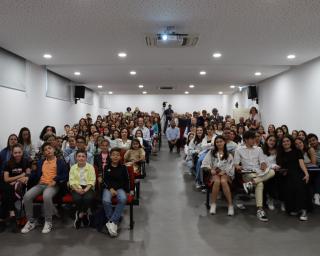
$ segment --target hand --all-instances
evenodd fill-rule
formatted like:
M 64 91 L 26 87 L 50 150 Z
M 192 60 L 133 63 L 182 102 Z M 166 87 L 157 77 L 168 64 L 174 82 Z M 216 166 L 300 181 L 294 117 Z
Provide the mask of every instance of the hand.
M 306 185 L 309 181 L 309 175 L 310 174 L 306 173 L 303 179 L 306 183 Z
M 223 176 L 225 173 L 225 171 L 220 171 L 219 174 L 221 176 Z
M 212 169 L 211 172 L 212 175 L 216 175 L 216 173 L 217 173 L 215 169 Z
M 52 181 L 48 186 L 50 187 L 54 187 L 56 185 L 56 181 Z
M 83 193 L 83 189 L 82 188 L 78 188 L 74 190 L 79 194 L 82 195 L 85 193 Z
M 261 162 L 260 168 L 263 172 L 264 171 L 267 169 L 267 164 L 263 162 L 262 164 Z
M 117 191 L 112 188 L 111 187 L 110 191 L 112 195 L 112 196 L 116 196 L 117 195 Z
M 98 182 L 101 183 L 103 182 L 103 178 L 101 177 L 102 176 L 98 177 Z

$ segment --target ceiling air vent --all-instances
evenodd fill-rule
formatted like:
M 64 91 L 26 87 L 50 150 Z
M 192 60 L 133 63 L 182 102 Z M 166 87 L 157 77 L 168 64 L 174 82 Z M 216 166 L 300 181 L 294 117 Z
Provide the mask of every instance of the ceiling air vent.
M 194 47 L 198 43 L 199 37 L 197 34 L 185 34 L 172 33 L 168 34 L 147 34 L 145 38 L 147 46 L 151 47 L 166 48 L 177 48 Z
M 174 87 L 170 86 L 162 86 L 158 88 L 161 90 L 168 90 L 166 91 L 170 90 L 174 90 Z

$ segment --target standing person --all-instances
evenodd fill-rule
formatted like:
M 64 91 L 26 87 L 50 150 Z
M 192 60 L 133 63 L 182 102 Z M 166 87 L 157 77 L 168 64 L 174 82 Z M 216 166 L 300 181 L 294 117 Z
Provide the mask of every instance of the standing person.
M 103 191 L 102 201 L 106 218 L 107 220 L 106 226 L 110 236 L 114 237 L 118 235 L 118 227 L 120 219 L 127 201 L 127 197 L 126 193 L 130 192 L 129 178 L 126 166 L 120 163 L 121 159 L 121 149 L 117 148 L 113 148 L 110 152 L 111 163 L 106 169 L 104 173 L 104 179 L 103 177 L 105 187 Z M 117 204 L 113 212 L 112 201 L 112 197 L 117 197 Z
M 255 192 L 257 212 L 257 218 L 261 221 L 268 221 L 267 216 L 263 208 L 263 192 L 264 186 L 263 182 L 273 177 L 275 173 L 272 169 L 268 168 L 267 163 L 265 157 L 261 148 L 255 146 L 255 132 L 251 131 L 246 131 L 243 136 L 245 145 L 236 149 L 234 157 L 234 161 L 235 167 L 238 172 L 249 171 L 253 173 L 244 173 L 243 178 L 245 182 L 243 185 L 246 192 L 249 193 L 255 185 Z
M 77 164 L 73 165 L 70 170 L 69 177 L 69 183 L 73 200 L 76 206 L 76 211 L 74 225 L 76 229 L 79 229 L 82 223 L 84 227 L 88 227 L 90 223 L 88 212 L 88 209 L 92 207 L 94 200 L 95 195 L 94 191 L 96 179 L 96 176 L 94 168 L 92 165 L 87 163 L 87 151 L 81 149 L 76 152 L 76 156 Z
M 212 175 L 213 180 L 212 197 L 212 203 L 210 209 L 210 214 L 216 214 L 216 203 L 217 197 L 221 186 L 225 196 L 227 200 L 228 206 L 228 216 L 234 216 L 234 211 L 231 192 L 229 184 L 231 184 L 232 180 L 234 176 L 234 166 L 233 159 L 232 155 L 228 153 L 225 140 L 222 136 L 217 136 L 214 141 L 214 148 L 209 151 L 203 160 L 201 168 L 205 168 L 209 169 Z
M 166 134 L 166 132 L 168 124 L 172 119 L 172 114 L 175 112 L 172 110 L 172 106 L 173 105 L 169 104 L 167 109 L 165 110 L 163 114 L 164 114 L 165 118 L 164 130 L 164 134 Z
M 167 138 L 170 151 L 171 153 L 176 145 L 177 149 L 177 153 L 180 153 L 180 131 L 178 127 L 176 127 L 176 124 L 173 119 L 170 123 L 170 127 L 166 129 L 166 136 Z
M 59 185 L 67 181 L 68 175 L 67 171 L 67 167 L 64 161 L 56 157 L 54 153 L 54 149 L 50 143 L 45 142 L 42 146 L 42 152 L 44 153 L 45 159 L 38 162 L 37 171 L 30 176 L 30 179 L 34 178 L 39 181 L 38 184 L 27 191 L 23 199 L 27 217 L 28 221 L 24 227 L 21 231 L 23 233 L 27 233 L 36 228 L 36 223 L 35 219 L 33 215 L 33 202 L 35 198 L 39 195 L 43 194 L 43 198 L 45 219 L 45 224 L 43 228 L 42 233 L 49 233 L 52 229 L 52 216 L 55 211 L 55 207 L 53 203 L 53 197 L 58 193 L 59 189 Z
M 22 145 L 23 147 L 24 158 L 33 159 L 35 156 L 35 148 L 32 143 L 31 140 L 31 134 L 29 129 L 25 127 L 23 127 L 22 129 L 21 127 L 18 137 L 18 143 Z
M 299 218 L 302 222 L 308 220 L 307 212 L 308 202 L 308 190 L 307 185 L 309 181 L 309 174 L 305 165 L 303 156 L 302 152 L 296 149 L 292 140 L 288 135 L 285 135 L 281 142 L 281 143 L 277 157 L 277 163 L 282 169 L 286 169 L 286 175 L 284 187 L 285 187 L 285 205 L 287 213 L 291 215 L 296 215 L 297 213 L 301 213 Z
M 223 117 L 219 115 L 218 110 L 217 108 L 213 108 L 212 111 L 212 116 L 210 117 L 210 121 L 214 123 L 218 123 L 223 121 Z
M 249 118 L 251 122 L 251 129 L 257 130 L 260 125 L 261 119 L 260 121 L 260 117 L 258 111 L 256 107 L 251 107 L 250 111 L 249 112 L 250 116 Z

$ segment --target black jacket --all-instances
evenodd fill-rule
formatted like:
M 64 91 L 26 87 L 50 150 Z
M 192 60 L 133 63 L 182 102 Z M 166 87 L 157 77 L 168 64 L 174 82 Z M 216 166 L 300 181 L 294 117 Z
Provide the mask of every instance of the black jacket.
M 121 164 L 116 167 L 114 167 L 110 164 L 111 165 L 107 166 L 105 171 L 104 172 L 103 178 L 105 187 L 110 190 L 112 188 L 115 190 L 119 189 L 123 189 L 124 190 L 128 193 L 130 192 L 130 184 L 128 172 L 126 166 Z

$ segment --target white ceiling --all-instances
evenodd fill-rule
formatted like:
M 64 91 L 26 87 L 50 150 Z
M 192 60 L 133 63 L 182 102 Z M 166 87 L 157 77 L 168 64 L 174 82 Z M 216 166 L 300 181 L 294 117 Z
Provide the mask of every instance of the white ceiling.
M 142 93 L 137 84 L 143 83 L 148 94 L 164 94 L 157 89 L 161 85 L 168 85 L 176 87 L 173 93 L 180 94 L 187 90 L 198 94 L 223 92 L 232 93 L 229 84 L 244 84 L 255 83 L 282 72 L 290 68 L 320 56 L 320 1 L 310 0 L 116 0 L 75 0 L 71 1 L 59 0 L 0 0 L 0 46 L 40 65 L 47 65 L 49 69 L 78 82 L 85 83 L 94 90 L 106 92 L 110 90 L 117 94 L 133 94 Z M 177 32 L 188 33 L 196 33 L 201 35 L 197 47 L 182 49 L 169 49 L 147 48 L 144 38 L 145 34 L 162 32 L 168 24 L 176 26 Z M 119 51 L 127 51 L 128 57 L 122 61 L 116 56 Z M 218 60 L 212 58 L 212 52 L 220 51 L 224 55 Z M 41 57 L 46 51 L 53 55 L 52 60 L 46 60 Z M 291 53 L 298 55 L 295 60 L 287 61 L 286 56 Z M 199 76 L 199 70 L 206 70 L 208 74 L 204 77 Z M 136 70 L 138 74 L 134 77 L 129 75 L 129 70 Z M 258 78 L 254 76 L 255 71 L 260 71 L 264 74 Z M 82 73 L 78 79 L 72 73 L 77 70 Z M 197 85 L 195 89 L 187 88 L 190 83 Z M 96 84 L 104 84 L 104 89 L 98 89 Z

